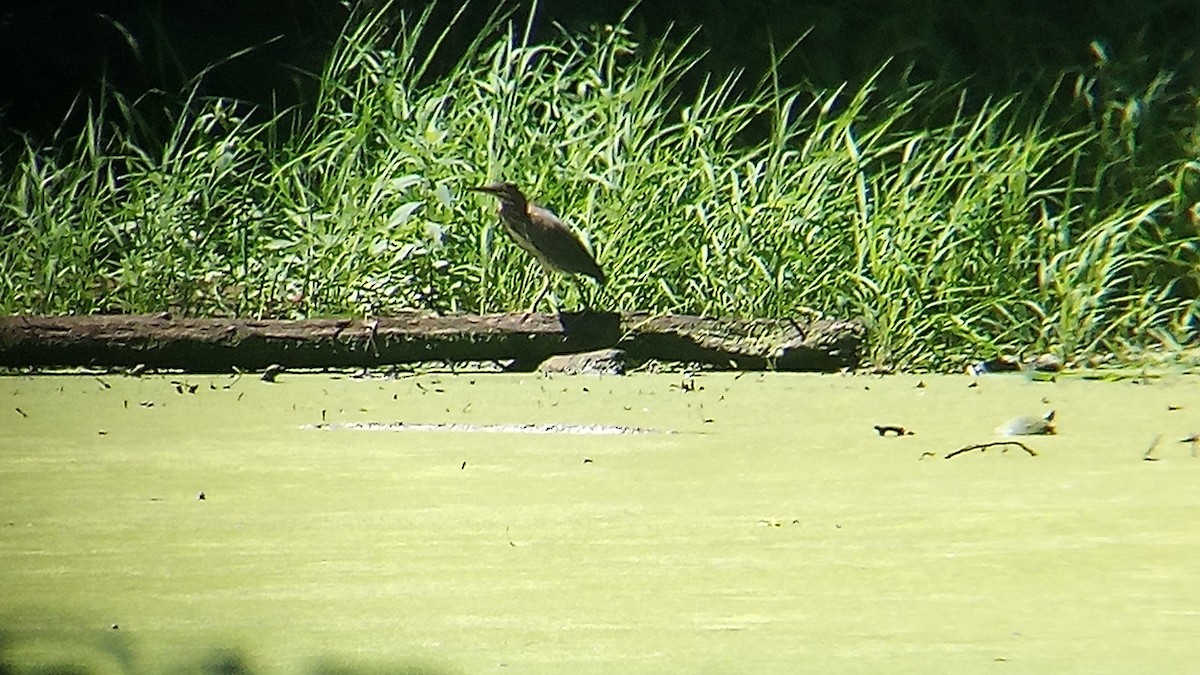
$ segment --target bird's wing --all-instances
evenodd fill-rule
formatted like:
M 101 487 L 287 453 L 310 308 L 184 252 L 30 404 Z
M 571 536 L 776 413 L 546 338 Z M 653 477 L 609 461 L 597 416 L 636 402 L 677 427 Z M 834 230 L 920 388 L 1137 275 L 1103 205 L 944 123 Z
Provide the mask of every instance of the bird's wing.
M 541 256 L 550 260 L 554 267 L 569 273 L 587 275 L 602 283 L 606 278 L 592 254 L 583 244 L 579 237 L 550 210 L 530 203 L 528 208 L 530 232 L 530 237 L 538 248 Z

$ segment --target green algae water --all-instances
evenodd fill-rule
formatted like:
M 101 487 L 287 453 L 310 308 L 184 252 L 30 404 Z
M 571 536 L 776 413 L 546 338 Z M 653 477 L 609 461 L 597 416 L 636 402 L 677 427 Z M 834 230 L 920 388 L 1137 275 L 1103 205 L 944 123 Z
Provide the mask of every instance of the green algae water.
M 0 377 L 0 663 L 11 672 L 204 672 L 237 666 L 244 672 L 625 673 L 864 672 L 1191 672 L 1200 654 L 1200 462 L 1184 439 L 1200 431 L 1200 388 L 1194 376 L 1109 382 L 961 376 L 649 375 L 609 378 L 479 374 L 431 374 L 391 380 L 286 374 L 273 384 L 246 377 Z M 995 428 L 1014 417 L 1053 409 L 1058 435 L 1018 437 L 1036 456 L 1012 446 L 947 455 L 967 445 L 1000 440 Z M 638 429 L 647 433 L 520 433 L 522 424 L 538 429 Z M 902 425 L 911 435 L 880 437 L 874 425 Z

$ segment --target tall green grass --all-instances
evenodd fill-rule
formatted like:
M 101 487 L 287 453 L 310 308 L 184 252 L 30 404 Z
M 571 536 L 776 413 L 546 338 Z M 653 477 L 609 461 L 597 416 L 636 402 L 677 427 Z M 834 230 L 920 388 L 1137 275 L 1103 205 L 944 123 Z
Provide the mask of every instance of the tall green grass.
M 456 65 L 434 77 L 428 66 L 447 33 L 430 23 L 430 13 L 413 15 L 388 39 L 382 12 L 355 17 L 320 76 L 320 95 L 311 114 L 249 110 L 235 101 L 191 95 L 174 109 L 170 134 L 155 133 L 146 120 L 158 99 L 127 100 L 111 91 L 119 117 L 92 112 L 82 134 L 46 148 L 26 147 L 0 180 L 0 312 L 60 313 L 174 311 L 181 314 L 294 317 L 337 314 L 386 314 L 415 308 L 455 313 L 522 309 L 540 282 L 540 270 L 501 233 L 490 202 L 463 189 L 490 179 L 509 179 L 571 222 L 590 243 L 611 280 L 601 291 L 560 282 L 554 287 L 561 306 L 763 317 L 815 314 L 864 318 L 871 330 L 869 361 L 913 368 L 947 368 L 975 355 L 1004 351 L 1056 351 L 1072 358 L 1187 339 L 1197 322 L 1200 245 L 1188 219 L 1200 156 L 1158 168 L 1159 183 L 1116 186 L 1121 123 L 1136 131 L 1136 120 L 1101 114 L 1063 117 L 1050 93 L 974 102 L 963 83 L 905 84 L 903 69 L 887 63 L 861 87 L 826 91 L 781 86 L 774 74 L 709 76 L 693 89 L 680 85 L 699 65 L 687 38 L 639 45 L 620 24 L 542 44 L 528 44 L 528 24 L 495 18 L 461 54 Z M 1083 92 L 1096 90 L 1095 79 L 1075 82 L 1079 101 Z

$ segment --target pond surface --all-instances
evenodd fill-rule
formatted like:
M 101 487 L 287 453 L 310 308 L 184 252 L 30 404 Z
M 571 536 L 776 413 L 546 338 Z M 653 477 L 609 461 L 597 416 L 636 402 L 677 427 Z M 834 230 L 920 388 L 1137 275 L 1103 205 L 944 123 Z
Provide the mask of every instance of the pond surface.
M 1189 672 L 1200 657 L 1200 462 L 1184 439 L 1200 430 L 1200 386 L 1194 376 L 1123 382 L 1033 382 L 1014 376 L 650 375 L 611 378 L 478 374 L 432 374 L 392 380 L 285 374 L 273 385 L 251 377 L 0 377 L 0 648 L 16 672 L 39 663 L 77 663 L 98 671 L 174 672 L 222 659 L 262 673 L 416 665 L 428 672 L 574 673 L 917 672 Z M 997 440 L 995 428 L 1018 415 L 1041 415 L 1053 408 L 1058 435 L 1016 438 L 1038 453 L 993 448 L 942 458 L 965 445 Z M 638 428 L 654 434 L 504 433 L 498 426 Z M 913 435 L 879 437 L 878 424 L 902 425 Z

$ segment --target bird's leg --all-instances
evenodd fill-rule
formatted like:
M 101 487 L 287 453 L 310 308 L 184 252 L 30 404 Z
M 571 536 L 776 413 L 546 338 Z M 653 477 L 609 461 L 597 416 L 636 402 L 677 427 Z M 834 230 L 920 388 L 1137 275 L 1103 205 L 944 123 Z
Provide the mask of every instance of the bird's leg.
M 586 312 L 598 311 L 592 305 L 601 305 L 601 296 L 604 291 L 603 285 L 589 283 L 590 280 L 586 280 L 582 278 L 574 277 L 576 286 L 581 298 Z
M 585 283 L 578 277 L 572 276 L 571 279 L 572 284 L 578 295 L 579 299 L 583 306 L 583 311 L 586 313 L 591 311 L 591 304 Z
M 532 314 L 536 309 L 538 305 L 546 295 L 549 289 L 552 280 L 550 274 L 547 272 L 545 282 L 537 296 L 535 298 L 529 309 L 528 313 Z

